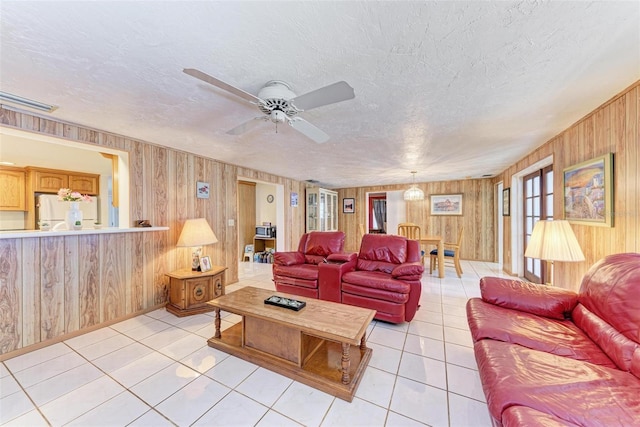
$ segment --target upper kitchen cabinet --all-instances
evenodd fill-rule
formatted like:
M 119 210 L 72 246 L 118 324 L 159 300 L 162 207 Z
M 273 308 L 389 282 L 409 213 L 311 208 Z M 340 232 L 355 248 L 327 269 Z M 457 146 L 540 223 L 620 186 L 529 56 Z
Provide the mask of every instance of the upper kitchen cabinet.
M 86 173 L 75 172 L 40 168 L 29 167 L 25 169 L 28 171 L 33 192 L 53 193 L 57 193 L 60 188 L 69 188 L 73 191 L 77 191 L 84 194 L 95 195 L 99 195 L 99 175 Z
M 26 211 L 26 196 L 25 173 L 24 169 L 11 167 L 2 166 L 0 169 L 0 210 L 11 211 Z

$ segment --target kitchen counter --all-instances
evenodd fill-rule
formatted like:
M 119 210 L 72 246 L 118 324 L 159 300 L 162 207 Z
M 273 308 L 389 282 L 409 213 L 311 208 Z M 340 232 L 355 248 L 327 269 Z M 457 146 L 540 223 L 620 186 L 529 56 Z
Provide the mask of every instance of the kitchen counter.
M 143 232 L 164 231 L 169 230 L 169 227 L 161 226 L 156 226 L 152 227 L 143 227 L 121 228 L 114 227 L 97 229 L 91 228 L 87 228 L 79 230 L 40 231 L 40 230 L 13 230 L 0 231 L 0 239 L 32 238 L 33 237 L 52 237 L 76 235 L 99 234 L 122 233 Z

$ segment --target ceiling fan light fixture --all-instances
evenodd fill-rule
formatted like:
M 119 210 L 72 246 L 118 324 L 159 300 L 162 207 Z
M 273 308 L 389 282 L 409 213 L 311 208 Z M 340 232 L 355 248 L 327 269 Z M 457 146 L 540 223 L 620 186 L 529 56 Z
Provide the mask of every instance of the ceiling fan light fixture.
M 283 112 L 279 110 L 272 110 L 270 114 L 271 121 L 274 123 L 283 123 L 286 121 L 287 115 Z
M 412 186 L 404 192 L 403 197 L 405 201 L 415 201 L 424 200 L 425 196 L 422 190 L 416 186 L 415 181 L 415 175 L 418 171 L 410 171 L 413 175 L 413 179 Z

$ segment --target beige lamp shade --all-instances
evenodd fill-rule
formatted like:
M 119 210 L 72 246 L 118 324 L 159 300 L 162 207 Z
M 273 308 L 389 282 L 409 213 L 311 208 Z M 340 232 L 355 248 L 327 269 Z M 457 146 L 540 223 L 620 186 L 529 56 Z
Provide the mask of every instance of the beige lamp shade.
M 533 258 L 550 261 L 573 262 L 584 261 L 585 258 L 573 231 L 568 221 L 564 220 L 541 220 L 536 223 L 532 233 L 530 241 L 525 252 L 525 257 Z
M 186 221 L 176 245 L 178 247 L 197 247 L 216 243 L 219 241 L 205 218 L 199 218 L 197 219 L 190 219 Z

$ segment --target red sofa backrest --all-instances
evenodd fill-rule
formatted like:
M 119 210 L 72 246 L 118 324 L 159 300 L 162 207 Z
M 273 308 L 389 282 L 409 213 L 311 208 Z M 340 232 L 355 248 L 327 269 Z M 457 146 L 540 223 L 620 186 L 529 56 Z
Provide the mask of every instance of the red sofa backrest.
M 583 278 L 578 298 L 579 303 L 572 313 L 573 320 L 613 360 L 620 369 L 630 371 L 640 378 L 640 254 L 635 253 L 609 255 L 592 266 Z
M 341 253 L 344 247 L 345 235 L 343 231 L 327 232 L 321 232 L 316 231 L 307 233 L 302 236 L 297 250 L 305 255 L 305 262 L 309 264 L 318 264 L 324 261 L 327 256 L 334 253 Z
M 395 235 L 375 234 L 365 234 L 362 239 L 360 250 L 357 261 L 356 270 L 373 271 L 381 271 L 389 274 L 397 265 L 408 262 L 420 262 L 420 250 L 419 243 L 414 240 L 409 240 L 404 237 Z
M 628 338 L 640 344 L 640 253 L 635 253 L 609 255 L 593 265 L 583 278 L 579 294 L 579 302 Z

